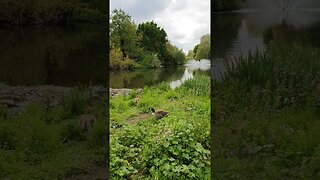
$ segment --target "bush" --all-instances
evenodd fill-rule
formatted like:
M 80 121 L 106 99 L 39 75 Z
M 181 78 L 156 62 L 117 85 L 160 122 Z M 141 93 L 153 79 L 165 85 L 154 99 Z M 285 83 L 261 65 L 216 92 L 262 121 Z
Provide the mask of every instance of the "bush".
M 65 143 L 65 142 L 72 141 L 79 141 L 84 140 L 85 137 L 84 136 L 80 127 L 76 126 L 72 124 L 68 124 L 62 128 L 60 135 L 60 140 Z
M 157 55 L 157 54 L 149 52 L 145 52 L 143 56 L 141 62 L 140 60 L 139 64 L 146 68 L 156 68 L 161 66 L 161 63 Z
M 132 69 L 137 67 L 139 65 L 136 62 L 128 57 L 126 57 L 124 58 L 120 49 L 121 48 L 110 49 L 110 56 L 109 65 L 110 69 Z
M 7 118 L 8 116 L 8 109 L 4 106 L 0 104 L 0 118 Z
M 10 126 L 1 125 L 0 128 L 0 149 L 9 150 L 15 149 L 17 142 L 16 134 L 14 130 L 9 127 Z
M 61 104 L 65 111 L 66 111 L 70 114 L 68 115 L 78 115 L 82 113 L 84 113 L 86 107 L 91 105 L 93 100 L 92 94 L 91 93 L 88 89 L 76 87 L 77 88 L 72 89 L 71 92 L 68 93 L 62 97 L 62 102 Z M 60 110 L 58 109 L 57 109 L 58 111 Z
M 94 147 L 106 147 L 107 143 L 107 139 L 108 135 L 107 132 L 106 123 L 105 119 L 101 119 L 100 121 L 98 118 L 94 125 L 94 127 L 90 130 L 88 140 L 91 146 L 92 145 Z
M 191 93 L 198 96 L 200 95 L 205 96 L 210 96 L 211 88 L 211 84 L 210 77 L 202 75 L 198 75 L 196 74 L 194 78 L 186 80 L 180 88 Z

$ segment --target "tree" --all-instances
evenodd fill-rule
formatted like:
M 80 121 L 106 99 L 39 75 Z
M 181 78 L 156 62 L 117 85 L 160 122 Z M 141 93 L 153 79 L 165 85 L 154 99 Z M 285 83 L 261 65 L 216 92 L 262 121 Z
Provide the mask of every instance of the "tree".
M 202 36 L 200 42 L 200 44 L 195 47 L 197 47 L 195 55 L 195 59 L 199 60 L 202 59 L 210 59 L 210 34 L 205 34 L 207 35 Z
M 194 51 L 193 50 L 189 50 L 187 55 L 186 58 L 188 60 L 196 58 L 195 57 Z
M 185 54 L 182 49 L 180 49 L 169 42 L 166 44 L 166 48 L 168 53 L 166 57 L 167 61 L 170 61 L 170 64 L 183 64 L 186 60 Z
M 165 58 L 167 53 L 166 44 L 168 42 L 167 38 L 167 34 L 164 30 L 163 28 L 158 27 L 156 23 L 152 21 L 150 22 L 146 22 L 138 25 L 137 33 L 141 36 L 140 44 L 144 49 L 145 50 L 155 53 L 158 55 L 159 59 L 162 63 L 163 64 L 167 64 L 166 62 L 166 58 Z
M 141 56 L 142 50 L 138 45 L 139 40 L 139 36 L 137 36 L 135 23 L 131 20 L 131 16 L 126 13 L 121 9 L 116 9 L 114 10 L 113 10 L 111 15 L 110 30 L 110 46 L 113 48 L 120 48 L 122 53 L 123 57 L 124 58 L 128 56 L 133 59 L 137 59 Z

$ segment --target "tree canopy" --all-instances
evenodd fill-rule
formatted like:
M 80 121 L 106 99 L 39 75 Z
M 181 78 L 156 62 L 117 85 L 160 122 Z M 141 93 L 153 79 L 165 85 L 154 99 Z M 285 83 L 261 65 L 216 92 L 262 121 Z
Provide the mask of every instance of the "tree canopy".
M 173 45 L 168 41 L 167 34 L 164 29 L 158 26 L 154 21 L 148 22 L 143 22 L 137 26 L 131 18 L 132 17 L 121 9 L 116 9 L 112 11 L 110 19 L 110 41 L 109 48 L 113 55 L 113 56 L 109 58 L 114 58 L 118 60 L 110 60 L 110 63 L 118 63 L 110 65 L 111 68 L 116 69 L 124 69 L 140 67 L 145 68 L 151 68 L 169 65 L 183 64 L 186 60 L 184 52 L 180 49 Z M 125 61 L 128 61 L 128 63 L 124 63 L 119 61 L 121 58 Z M 119 48 L 121 53 L 119 55 Z
M 193 50 L 189 50 L 189 51 L 187 55 L 187 59 L 194 59 L 198 60 L 203 59 L 210 59 L 210 48 L 211 50 L 210 41 L 210 34 L 206 34 L 201 37 L 200 42 L 199 44 L 195 46 Z
M 147 22 L 139 24 L 137 31 L 138 34 L 141 35 L 140 45 L 146 50 L 152 52 L 157 53 L 161 62 L 165 63 L 166 49 L 166 43 L 168 42 L 167 38 L 167 34 L 164 30 L 163 28 L 158 27 L 158 26 L 155 22 L 151 21 L 152 22 Z

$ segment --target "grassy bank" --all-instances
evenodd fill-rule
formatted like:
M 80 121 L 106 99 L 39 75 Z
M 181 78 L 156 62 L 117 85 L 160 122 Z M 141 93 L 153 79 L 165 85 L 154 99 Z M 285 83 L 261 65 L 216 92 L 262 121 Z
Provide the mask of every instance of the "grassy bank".
M 210 179 L 210 136 L 209 132 L 210 128 L 210 78 L 205 76 L 198 75 L 194 79 L 186 81 L 181 87 L 173 90 L 169 88 L 168 84 L 162 84 L 150 87 L 145 87 L 142 93 L 138 95 L 134 90 L 127 96 L 120 96 L 110 99 L 110 171 L 112 179 L 123 179 L 127 178 L 138 179 Z M 149 107 L 165 110 L 169 112 L 167 116 L 159 120 L 155 119 L 148 110 Z M 137 96 L 140 99 L 136 104 L 135 100 Z
M 94 101 L 89 90 L 83 89 L 75 89 L 63 97 L 61 103 L 53 108 L 50 104 L 50 96 L 44 97 L 42 102 L 30 104 L 22 114 L 15 116 L 10 115 L 5 107 L 0 107 L 0 179 L 24 179 L 27 177 L 30 179 L 64 179 L 73 178 L 88 174 L 93 178 L 101 174 L 91 174 L 106 166 L 107 158 L 107 148 L 106 143 L 107 139 L 106 120 L 105 118 L 108 110 L 105 106 L 106 101 Z M 93 107 L 93 113 L 97 119 L 92 129 L 87 132 L 83 132 L 79 127 L 79 115 L 83 113 L 87 107 Z
M 265 54 L 257 53 L 246 58 L 235 59 L 228 67 L 228 71 L 223 81 L 214 83 L 213 110 L 215 115 L 214 128 L 214 163 L 214 177 L 218 179 L 247 179 L 251 178 L 268 179 L 286 178 L 291 179 L 316 179 L 320 177 L 320 145 L 319 141 L 320 135 L 320 79 L 319 75 L 320 69 L 320 49 L 307 48 L 295 45 L 276 47 L 271 44 Z

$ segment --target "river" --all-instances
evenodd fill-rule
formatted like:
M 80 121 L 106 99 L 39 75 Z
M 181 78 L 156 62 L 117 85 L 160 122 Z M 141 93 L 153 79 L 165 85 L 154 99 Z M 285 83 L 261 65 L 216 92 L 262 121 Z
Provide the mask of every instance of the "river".
M 286 42 L 296 43 L 312 47 L 320 47 L 320 38 L 319 34 L 320 30 L 320 9 L 295 9 L 297 8 L 284 10 L 278 9 L 257 9 L 233 11 L 234 12 L 214 13 L 212 15 L 212 28 L 213 47 L 212 74 L 214 79 L 219 79 L 225 70 L 224 64 L 228 59 L 241 56 L 246 57 L 250 52 L 261 51 L 265 51 L 267 45 L 271 42 L 278 44 L 280 46 Z

